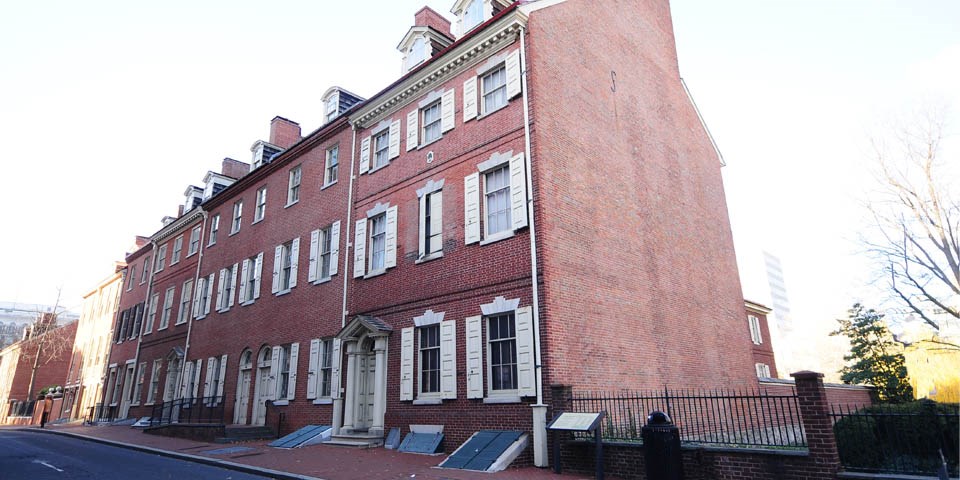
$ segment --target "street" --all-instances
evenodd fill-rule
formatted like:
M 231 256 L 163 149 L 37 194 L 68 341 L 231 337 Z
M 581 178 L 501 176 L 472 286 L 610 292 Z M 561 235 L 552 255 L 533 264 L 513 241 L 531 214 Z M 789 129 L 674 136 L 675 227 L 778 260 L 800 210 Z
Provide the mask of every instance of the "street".
M 133 450 L 67 437 L 36 432 L 8 430 L 0 430 L 0 480 L 87 479 L 135 479 L 139 480 L 168 479 L 215 479 L 252 480 L 268 478 Z

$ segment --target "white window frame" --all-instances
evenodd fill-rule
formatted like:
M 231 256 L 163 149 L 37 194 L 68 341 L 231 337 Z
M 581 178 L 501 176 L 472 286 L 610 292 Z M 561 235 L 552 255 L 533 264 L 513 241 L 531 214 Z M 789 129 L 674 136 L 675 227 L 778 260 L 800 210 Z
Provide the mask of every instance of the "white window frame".
M 372 162 L 372 166 L 371 170 L 375 170 L 387 166 L 390 160 L 389 150 L 390 144 L 390 129 L 385 129 L 372 135 L 371 148 Z
M 418 379 L 417 394 L 418 398 L 440 397 L 441 393 L 440 383 L 441 373 L 440 359 L 441 355 L 440 328 L 439 324 L 420 326 L 415 329 L 417 345 L 416 353 L 417 357 L 417 375 Z M 436 374 L 436 390 L 425 391 L 425 368 L 424 363 L 427 359 L 425 356 L 425 352 L 431 356 L 435 355 L 436 364 L 429 371 Z M 429 337 L 428 332 L 435 331 L 436 339 L 436 344 L 425 346 L 424 340 L 425 333 Z
M 287 207 L 295 204 L 300 201 L 300 185 L 303 181 L 303 165 L 298 165 L 290 169 L 289 179 L 287 181 Z
M 320 341 L 320 347 L 319 360 L 317 368 L 318 373 L 317 398 L 331 398 L 333 381 L 332 375 L 333 369 L 333 348 L 334 338 L 328 338 Z
M 750 314 L 752 315 L 748 315 L 748 323 L 752 342 L 756 345 L 761 345 L 763 342 L 759 319 L 757 316 Z
M 149 308 L 149 312 L 147 318 L 147 324 L 144 329 L 144 334 L 149 334 L 153 329 L 156 318 L 157 308 L 158 308 L 160 293 L 155 291 L 152 295 Z
M 414 327 L 401 329 L 401 344 L 400 401 L 412 400 L 415 405 L 427 405 L 440 404 L 444 399 L 457 399 L 457 335 L 456 320 L 444 320 L 445 313 L 428 310 L 422 315 L 414 318 Z M 424 391 L 424 365 L 423 331 L 437 327 L 437 366 L 438 383 L 436 391 Z
M 422 126 L 420 133 L 421 145 L 429 144 L 442 138 L 442 105 L 440 100 L 437 100 L 420 109 L 420 118 Z
M 166 260 L 167 244 L 162 244 L 158 249 L 156 260 L 156 267 L 155 272 L 159 272 L 163 270 Z
M 241 305 L 247 305 L 251 304 L 260 297 L 261 280 L 262 276 L 263 252 L 259 252 L 258 254 L 243 260 L 240 278 L 239 300 Z
M 511 100 L 522 93 L 520 49 L 516 49 L 511 51 L 498 54 L 492 57 L 476 69 L 476 77 L 472 76 L 463 83 L 463 97 L 464 105 L 462 110 L 464 123 L 473 119 L 481 119 L 508 106 Z
M 255 224 L 263 220 L 265 216 L 265 212 L 267 199 L 267 186 L 263 186 L 256 191 L 256 198 L 253 222 L 251 223 Z
M 478 165 L 478 171 L 464 178 L 465 244 L 479 243 L 483 245 L 512 237 L 518 229 L 527 227 L 529 214 L 528 209 L 525 156 L 522 152 L 515 155 L 512 150 L 505 153 L 495 153 L 487 160 Z M 490 208 L 489 197 L 489 175 L 505 169 L 506 187 L 501 187 L 496 191 L 504 191 L 508 211 L 508 222 L 505 229 L 494 232 L 490 232 L 489 212 Z
M 197 281 L 196 290 L 194 297 L 194 302 L 192 314 L 193 318 L 198 320 L 204 318 L 209 313 L 214 279 L 214 274 L 207 276 L 200 276 Z
M 339 93 L 335 93 L 325 100 L 325 123 L 329 122 L 336 118 L 339 114 Z
M 484 403 L 510 403 L 519 402 L 522 397 L 536 396 L 536 385 L 533 347 L 532 306 L 519 307 L 520 298 L 508 300 L 498 296 L 492 303 L 481 305 L 482 315 L 468 317 L 465 322 L 467 333 L 466 344 L 467 398 L 483 399 Z M 491 326 L 491 320 L 500 318 L 505 315 L 511 315 L 514 332 L 514 337 L 499 337 L 513 342 L 515 351 L 516 389 L 506 388 L 495 388 L 493 372 L 493 351 Z
M 192 301 L 193 285 L 193 279 L 188 279 L 182 285 L 180 302 L 178 310 L 178 313 L 175 325 L 179 325 L 185 323 L 190 317 Z
M 127 272 L 128 273 L 127 278 L 127 282 L 126 291 L 131 291 L 133 287 L 136 275 L 136 265 L 131 265 Z
M 276 382 L 274 395 L 275 399 L 274 405 L 286 405 L 295 398 L 296 390 L 297 374 L 299 350 L 299 343 L 293 343 L 273 347 L 274 354 L 273 357 L 277 362 L 270 369 L 276 373 Z
M 385 167 L 400 154 L 400 120 L 387 119 L 382 121 L 374 128 L 370 130 L 371 134 L 362 139 L 360 147 L 360 157 L 359 174 L 370 173 Z M 387 152 L 379 157 L 376 152 L 383 152 Z M 378 145 L 377 139 L 382 139 L 382 143 Z
M 183 244 L 183 235 L 180 235 L 175 238 L 171 254 L 171 258 L 170 265 L 172 266 L 180 262 L 182 252 Z
M 138 365 L 135 382 L 131 396 L 131 406 L 139 406 L 142 393 L 142 389 L 145 381 L 147 362 L 140 362 Z
M 763 363 L 757 362 L 759 363 L 755 363 L 755 367 L 756 373 L 758 378 L 770 378 L 771 374 L 769 365 Z
M 297 286 L 298 266 L 299 248 L 300 238 L 297 237 L 289 241 L 275 247 L 275 251 L 273 269 L 273 279 L 271 292 L 276 295 L 283 295 L 288 293 Z
M 242 217 L 243 199 L 236 201 L 233 205 L 233 215 L 232 219 L 230 235 L 235 234 L 239 232 L 242 225 Z
M 339 166 L 339 145 L 334 145 L 327 149 L 324 170 L 324 179 L 322 188 L 325 188 L 333 184 L 337 183 Z
M 219 230 L 220 220 L 220 214 L 219 213 L 211 217 L 210 237 L 208 243 L 208 247 L 216 244 Z
M 162 359 L 155 359 L 152 365 L 150 385 L 150 388 L 148 392 L 147 400 L 145 405 L 153 405 L 159 392 L 160 380 L 160 373 L 162 366 Z
M 151 262 L 152 258 L 148 255 L 144 260 L 142 267 L 141 276 L 139 283 L 141 286 L 146 282 L 150 272 L 151 268 Z
M 369 210 L 366 217 L 356 222 L 355 239 L 354 278 L 362 277 L 367 278 L 385 273 L 389 269 L 396 266 L 398 207 L 387 204 L 379 203 Z M 374 269 L 373 256 L 376 251 L 375 238 L 378 234 L 374 232 L 374 223 L 382 218 L 384 227 L 383 250 L 383 264 Z
M 175 291 L 175 286 L 171 286 L 166 289 L 164 297 L 163 309 L 162 309 L 160 321 L 157 328 L 158 331 L 168 328 L 170 319 L 172 312 L 173 303 Z
M 419 199 L 418 244 L 418 263 L 442 257 L 443 253 L 443 205 L 442 188 L 445 180 L 435 181 L 431 179 L 425 186 L 416 191 Z
M 188 247 L 188 251 L 187 258 L 195 254 L 199 251 L 200 245 L 200 237 L 202 225 L 195 225 L 191 231 L 189 243 Z
M 219 314 L 227 311 L 234 305 L 234 300 L 236 296 L 236 281 L 238 266 L 236 263 L 232 265 L 221 269 L 219 275 L 219 283 L 217 299 L 217 310 Z
M 336 221 L 326 227 L 311 232 L 308 281 L 314 284 L 324 283 L 338 273 L 339 251 L 340 221 Z

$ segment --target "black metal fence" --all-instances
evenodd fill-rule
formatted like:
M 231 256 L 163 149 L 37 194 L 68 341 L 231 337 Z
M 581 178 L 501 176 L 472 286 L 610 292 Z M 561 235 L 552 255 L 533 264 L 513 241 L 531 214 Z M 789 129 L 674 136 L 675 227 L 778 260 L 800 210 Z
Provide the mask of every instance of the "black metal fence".
M 155 426 L 176 423 L 209 424 L 224 424 L 224 396 L 217 397 L 194 397 L 171 400 L 154 406 L 151 413 L 151 426 Z
M 956 405 L 937 404 L 929 400 L 905 404 L 881 404 L 861 408 L 834 406 L 831 411 L 840 459 L 845 470 L 876 473 L 923 474 L 936 474 L 946 461 L 949 476 L 959 476 L 958 466 L 960 454 L 960 418 Z
M 117 406 L 104 405 L 99 403 L 94 406 L 88 407 L 88 411 L 84 420 L 86 424 L 91 424 L 102 421 L 109 421 L 113 419 Z
M 682 441 L 686 443 L 769 448 L 806 447 L 796 394 L 774 394 L 765 392 L 669 390 L 645 392 L 596 393 L 592 392 L 574 393 L 567 403 L 569 412 L 606 412 L 603 428 L 603 436 L 606 440 L 636 442 L 641 442 L 641 429 L 651 411 L 662 411 L 668 414 L 679 429 Z

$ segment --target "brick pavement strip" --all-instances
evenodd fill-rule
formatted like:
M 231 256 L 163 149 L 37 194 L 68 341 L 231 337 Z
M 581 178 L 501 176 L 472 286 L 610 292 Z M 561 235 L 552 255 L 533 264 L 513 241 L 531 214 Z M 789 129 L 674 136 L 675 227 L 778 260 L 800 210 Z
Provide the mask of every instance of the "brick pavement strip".
M 317 445 L 294 449 L 278 449 L 266 446 L 267 441 L 246 442 L 238 444 L 251 449 L 234 455 L 209 455 L 204 451 L 221 449 L 230 446 L 147 434 L 127 426 L 94 426 L 56 425 L 44 430 L 32 428 L 26 430 L 65 435 L 83 439 L 249 473 L 286 480 L 375 480 L 398 479 L 435 480 L 570 480 L 589 479 L 594 477 L 567 473 L 556 475 L 551 470 L 532 467 L 512 468 L 495 473 L 442 469 L 436 467 L 444 456 L 406 454 L 384 449 L 356 449 L 323 445 Z

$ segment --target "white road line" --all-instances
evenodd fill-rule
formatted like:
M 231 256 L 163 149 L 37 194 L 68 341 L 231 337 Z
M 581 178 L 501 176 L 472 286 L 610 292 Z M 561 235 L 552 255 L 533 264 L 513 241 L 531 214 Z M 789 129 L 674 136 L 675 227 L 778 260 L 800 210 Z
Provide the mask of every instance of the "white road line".
M 58 468 L 44 461 L 35 459 L 34 461 L 33 459 L 33 463 L 38 463 L 45 466 L 55 470 L 58 472 L 64 472 L 64 470 Z

